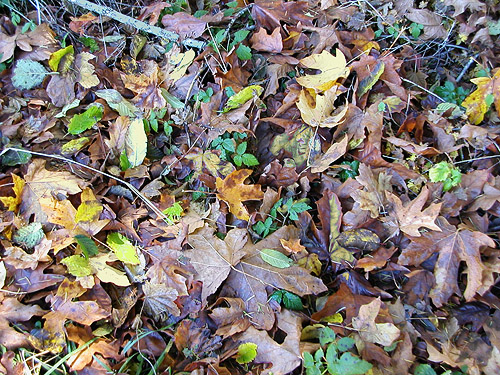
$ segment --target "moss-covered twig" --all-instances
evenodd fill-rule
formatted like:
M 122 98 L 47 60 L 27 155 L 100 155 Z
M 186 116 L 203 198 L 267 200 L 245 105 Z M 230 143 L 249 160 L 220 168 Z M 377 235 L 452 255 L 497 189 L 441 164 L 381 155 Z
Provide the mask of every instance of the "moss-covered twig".
M 111 18 L 119 22 L 133 27 L 141 31 L 146 32 L 171 41 L 175 41 L 179 40 L 179 35 L 170 31 L 162 29 L 156 26 L 150 25 L 144 22 L 122 14 L 109 7 L 103 6 L 84 0 L 67 0 L 71 3 L 95 13 Z M 193 39 L 187 39 L 181 42 L 186 46 L 200 49 L 204 48 L 207 43 Z

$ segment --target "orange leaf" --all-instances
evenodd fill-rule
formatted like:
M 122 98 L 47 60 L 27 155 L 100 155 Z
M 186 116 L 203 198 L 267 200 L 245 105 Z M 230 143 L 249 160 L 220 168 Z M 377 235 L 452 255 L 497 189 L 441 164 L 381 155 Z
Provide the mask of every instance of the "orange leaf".
M 223 180 L 221 178 L 217 178 L 216 182 L 216 186 L 219 192 L 217 195 L 218 199 L 225 201 L 229 206 L 231 214 L 232 212 L 238 219 L 247 220 L 250 218 L 248 211 L 241 202 L 249 200 L 263 200 L 264 194 L 261 190 L 260 185 L 245 185 L 244 182 L 250 175 L 253 171 L 246 169 L 234 171 Z

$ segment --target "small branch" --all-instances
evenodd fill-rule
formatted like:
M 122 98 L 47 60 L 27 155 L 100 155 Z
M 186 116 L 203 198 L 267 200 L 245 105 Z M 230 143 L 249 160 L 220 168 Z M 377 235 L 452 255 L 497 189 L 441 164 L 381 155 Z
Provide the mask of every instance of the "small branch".
M 119 183 L 124 185 L 135 194 L 138 198 L 144 202 L 149 209 L 150 209 L 157 215 L 164 220 L 168 222 L 168 217 L 157 207 L 136 188 L 131 184 L 110 174 L 80 163 L 76 161 L 57 155 L 51 155 L 40 152 L 38 152 L 10 147 L 6 148 L 0 152 L 0 157 L 5 154 L 9 151 L 24 153 L 29 153 L 29 154 L 47 158 L 60 160 L 70 164 L 73 164 L 109 178 Z
M 67 0 L 71 3 L 95 13 L 111 18 L 119 22 L 133 27 L 137 29 L 171 41 L 175 41 L 179 40 L 179 35 L 170 31 L 162 29 L 156 26 L 150 25 L 144 22 L 122 14 L 109 7 L 100 5 L 84 0 Z M 207 43 L 193 39 L 187 39 L 182 42 L 187 47 L 191 47 L 199 49 L 203 49 Z

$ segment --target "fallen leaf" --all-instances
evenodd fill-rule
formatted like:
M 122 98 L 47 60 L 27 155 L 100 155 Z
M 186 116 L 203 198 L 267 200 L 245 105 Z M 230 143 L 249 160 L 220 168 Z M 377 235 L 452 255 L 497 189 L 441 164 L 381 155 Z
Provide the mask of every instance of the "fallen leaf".
M 314 75 L 307 75 L 296 78 L 297 82 L 304 87 L 321 91 L 326 91 L 333 87 L 339 78 L 345 78 L 349 75 L 350 69 L 346 65 L 346 60 L 344 54 L 337 48 L 335 56 L 325 50 L 318 54 L 314 54 L 300 60 L 301 64 L 310 69 L 317 69 L 321 71 L 321 73 Z
M 125 138 L 125 145 L 126 155 L 132 169 L 142 164 L 147 152 L 147 137 L 144 128 L 144 124 L 142 119 L 138 118 L 131 121 L 127 131 L 127 134 Z
M 375 322 L 380 310 L 382 302 L 379 297 L 368 304 L 364 305 L 359 308 L 359 315 L 351 320 L 353 328 L 357 330 L 361 338 L 366 341 L 379 344 L 385 346 L 390 346 L 400 335 L 400 330 L 392 323 L 377 323 Z
M 16 212 L 18 207 L 22 200 L 22 193 L 25 185 L 25 181 L 20 177 L 14 174 L 11 174 L 13 183 L 12 189 L 14 193 L 14 197 L 8 196 L 10 197 L 0 197 L 0 201 L 6 206 L 8 211 Z
M 234 229 L 229 231 L 224 241 L 214 236 L 214 230 L 207 226 L 191 235 L 188 236 L 188 242 L 193 248 L 183 252 L 190 260 L 197 273 L 197 279 L 203 282 L 202 297 L 202 304 L 205 305 L 207 297 L 211 295 L 215 292 L 228 276 L 233 266 L 237 265 L 244 253 L 241 251 L 247 240 L 247 234 L 246 230 L 240 229 Z
M 339 142 L 333 143 L 326 152 L 326 153 L 319 158 L 315 160 L 311 167 L 311 173 L 320 173 L 324 171 L 329 168 L 330 164 L 337 160 L 341 157 L 345 155 L 348 147 L 348 137 L 346 136 Z
M 332 128 L 342 124 L 345 118 L 348 108 L 347 104 L 338 108 L 334 108 L 334 103 L 337 98 L 338 91 L 338 87 L 332 87 L 325 91 L 324 95 L 318 94 L 312 96 L 306 90 L 302 90 L 300 94 L 299 100 L 296 104 L 301 114 L 301 116 L 304 122 L 314 127 L 321 127 Z
M 230 174 L 223 180 L 217 176 L 216 184 L 218 192 L 217 194 L 217 198 L 224 201 L 229 204 L 230 212 L 232 213 L 239 219 L 248 221 L 250 217 L 248 212 L 242 202 L 250 200 L 263 200 L 264 194 L 260 188 L 260 185 L 245 185 L 244 182 L 252 173 L 252 171 L 247 169 L 243 169 L 235 171 Z
M 400 230 L 408 235 L 416 237 L 420 236 L 419 228 L 424 227 L 431 230 L 440 231 L 442 230 L 434 222 L 437 218 L 441 209 L 442 203 L 433 203 L 423 211 L 421 211 L 429 196 L 429 191 L 427 187 L 423 187 L 416 199 L 403 206 L 401 199 L 392 193 L 386 192 L 386 196 L 389 202 L 393 204 L 391 211 L 393 213 L 396 220 L 394 223 L 397 227 L 393 234 L 396 235 Z
M 75 64 L 75 68 L 79 74 L 79 78 L 76 80 L 85 88 L 90 88 L 98 85 L 100 82 L 98 78 L 95 74 L 95 69 L 93 65 L 88 61 L 97 57 L 87 52 L 83 52 L 76 56 Z
M 482 122 L 487 111 L 493 102 L 498 113 L 500 116 L 500 69 L 498 69 L 492 77 L 480 77 L 471 79 L 471 82 L 477 85 L 477 89 L 470 94 L 462 103 L 462 106 L 466 108 L 466 114 L 471 122 L 475 125 L 477 125 Z M 491 97 L 490 101 L 487 97 Z
M 405 14 L 405 17 L 412 22 L 423 25 L 424 26 L 423 31 L 422 38 L 427 40 L 435 38 L 443 38 L 447 36 L 447 32 L 443 26 L 443 18 L 439 14 L 430 11 L 426 9 L 410 9 L 410 11 Z
M 252 48 L 258 51 L 274 53 L 280 53 L 283 49 L 283 44 L 279 26 L 273 30 L 272 34 L 267 34 L 267 31 L 263 28 L 259 28 L 258 32 L 254 33 L 250 39 L 250 41 Z

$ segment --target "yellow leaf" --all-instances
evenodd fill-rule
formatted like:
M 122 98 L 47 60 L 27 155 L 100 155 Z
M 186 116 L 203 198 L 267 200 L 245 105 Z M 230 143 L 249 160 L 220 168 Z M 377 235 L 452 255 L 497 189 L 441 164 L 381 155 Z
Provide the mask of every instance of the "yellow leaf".
M 21 202 L 21 196 L 25 185 L 25 181 L 20 177 L 14 174 L 11 174 L 14 184 L 13 189 L 15 196 L 13 197 L 0 197 L 0 201 L 7 207 L 8 211 L 16 211 L 18 206 Z
M 244 182 L 250 175 L 253 171 L 245 169 L 234 171 L 223 180 L 217 176 L 216 185 L 218 191 L 217 196 L 218 199 L 223 200 L 229 205 L 230 212 L 234 214 L 238 219 L 245 220 L 249 220 L 250 217 L 248 212 L 242 202 L 249 200 L 259 200 L 263 199 L 264 195 L 260 188 L 260 185 L 245 185 Z
M 107 265 L 107 262 L 113 262 L 117 260 L 116 256 L 112 253 L 102 253 L 98 255 L 89 259 L 89 263 L 92 270 L 101 282 L 109 282 L 119 286 L 125 287 L 130 285 L 130 281 L 125 273 L 111 266 Z
M 68 55 L 68 58 L 64 61 L 64 65 L 60 68 L 62 72 L 66 72 L 71 64 L 74 58 L 74 48 L 72 44 L 67 47 L 59 50 L 51 54 L 48 62 L 49 66 L 54 72 L 58 71 L 61 60 L 64 56 Z
M 195 56 L 195 51 L 191 49 L 184 53 L 181 53 L 171 58 L 170 62 L 176 65 L 175 69 L 170 73 L 169 78 L 174 82 L 175 82 L 184 76 L 187 69 L 192 62 Z
M 494 103 L 498 114 L 500 115 L 500 69 L 498 69 L 492 78 L 488 77 L 481 77 L 470 80 L 477 85 L 477 89 L 473 92 L 462 102 L 462 106 L 466 108 L 466 114 L 471 122 L 476 125 L 482 122 L 486 113 L 489 109 L 490 105 L 488 96 L 492 96 L 492 100 Z
M 100 82 L 98 78 L 94 73 L 95 69 L 93 65 L 88 61 L 95 58 L 95 56 L 87 52 L 81 52 L 77 57 L 75 65 L 76 65 L 76 70 L 79 71 L 80 77 L 78 82 L 85 88 L 90 88 L 94 86 L 97 86 Z
M 346 66 L 346 61 L 345 57 L 341 51 L 337 49 L 335 56 L 325 50 L 320 54 L 314 54 L 299 61 L 308 68 L 321 70 L 321 73 L 314 75 L 307 75 L 297 78 L 297 82 L 304 87 L 314 89 L 321 91 L 325 91 L 333 87 L 339 78 L 346 78 L 349 74 L 350 70 Z
M 84 222 L 89 222 L 98 219 L 103 209 L 102 205 L 97 201 L 91 189 L 87 188 L 82 191 L 81 197 L 81 203 L 77 210 L 75 217 L 75 223 Z
M 337 87 L 333 87 L 324 92 L 324 95 L 317 94 L 314 99 L 306 90 L 302 90 L 300 95 L 299 100 L 296 104 L 301 114 L 303 121 L 309 125 L 316 127 L 321 127 L 332 128 L 342 123 L 343 122 L 348 109 L 347 104 L 334 110 L 334 103 L 337 97 Z

